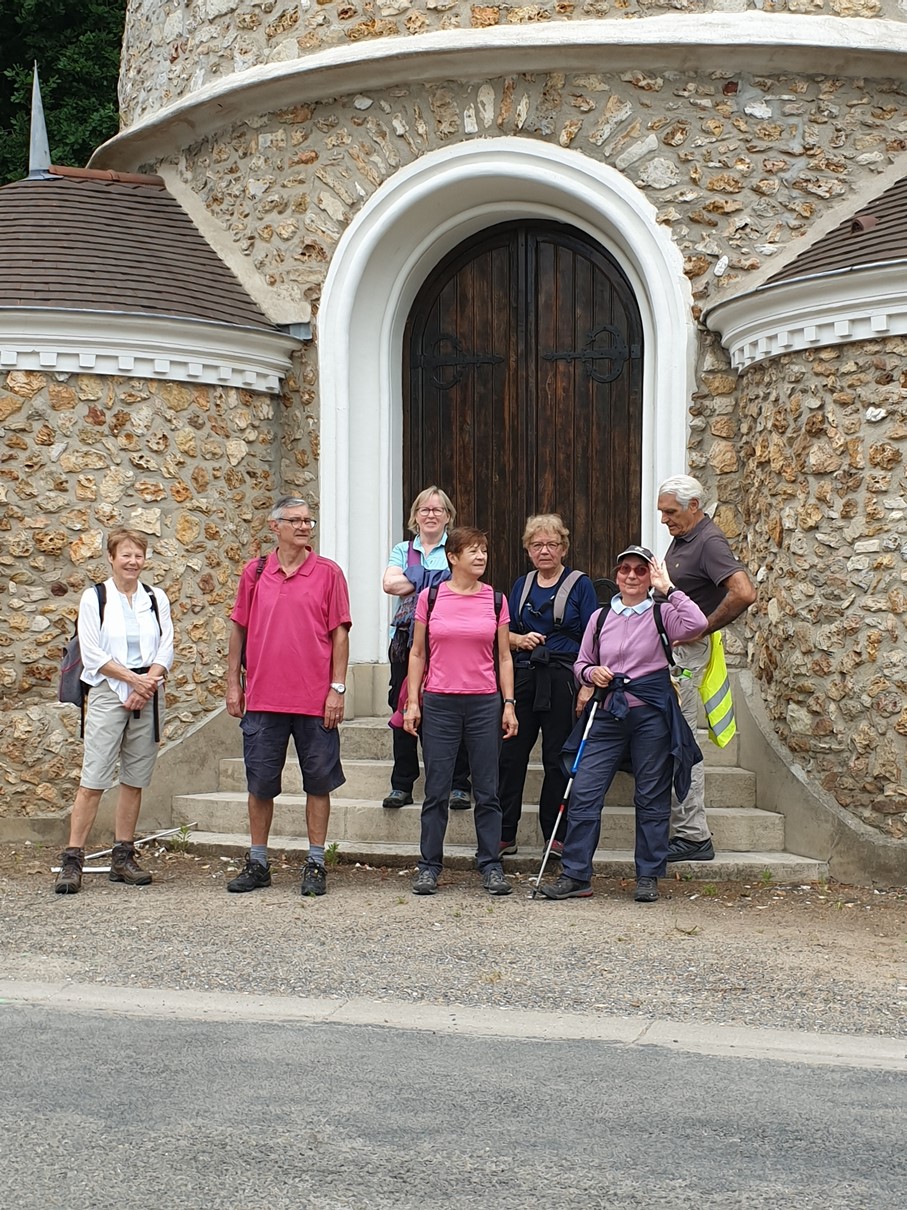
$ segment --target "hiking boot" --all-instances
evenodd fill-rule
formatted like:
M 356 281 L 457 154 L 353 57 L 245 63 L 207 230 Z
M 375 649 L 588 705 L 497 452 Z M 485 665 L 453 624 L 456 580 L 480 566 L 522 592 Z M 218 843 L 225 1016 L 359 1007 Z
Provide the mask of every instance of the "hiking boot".
M 468 810 L 471 806 L 471 802 L 469 793 L 463 790 L 452 790 L 449 796 L 448 805 L 450 810 Z
M 438 889 L 438 880 L 433 871 L 426 869 L 422 869 L 417 874 L 412 885 L 412 893 L 418 895 L 428 895 L 435 894 Z
M 245 862 L 244 867 L 240 874 L 226 884 L 226 888 L 228 892 L 238 893 L 254 891 L 271 885 L 271 870 L 270 863 L 266 866 L 253 860 L 248 851 L 245 855 Z
M 657 885 L 657 879 L 652 877 L 639 877 L 636 882 L 635 901 L 638 902 L 649 903 L 657 901 L 659 895 Z
M 550 899 L 559 900 L 574 897 L 590 897 L 593 893 L 591 883 L 574 879 L 562 873 L 554 883 L 539 885 L 538 892 Z
M 384 799 L 381 807 L 391 809 L 399 808 L 413 803 L 413 798 L 411 793 L 398 789 L 394 789 Z
M 74 894 L 80 892 L 82 881 L 82 873 L 84 857 L 84 850 L 80 848 L 67 848 L 62 853 L 60 859 L 61 868 L 54 883 L 54 891 L 58 894 Z
M 504 875 L 500 866 L 491 866 L 484 872 L 482 881 L 483 889 L 491 895 L 500 896 L 512 894 L 513 888 Z
M 502 857 L 506 855 L 516 855 L 518 852 L 518 847 L 516 841 L 507 841 L 501 840 L 499 848 L 499 855 Z
M 556 840 L 551 843 L 550 857 L 558 860 L 562 860 L 564 848 L 563 842 L 562 842 Z
M 667 857 L 667 862 L 674 862 L 683 860 L 696 861 L 712 861 L 715 857 L 715 852 L 711 836 L 702 841 L 676 836 L 670 841 Z
M 326 892 L 326 872 L 324 866 L 312 860 L 308 860 L 304 867 L 300 893 L 304 896 L 323 896 Z
M 138 864 L 135 857 L 135 846 L 133 842 L 116 842 L 112 850 L 109 877 L 109 881 L 125 883 L 129 885 L 140 886 L 149 885 L 152 881 L 151 873 L 143 870 Z

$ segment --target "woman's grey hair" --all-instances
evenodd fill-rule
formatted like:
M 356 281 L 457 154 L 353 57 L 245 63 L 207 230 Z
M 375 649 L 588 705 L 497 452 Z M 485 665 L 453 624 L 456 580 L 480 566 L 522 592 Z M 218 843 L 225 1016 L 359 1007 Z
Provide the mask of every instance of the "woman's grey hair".
M 284 511 L 289 508 L 303 507 L 310 508 L 309 502 L 299 497 L 287 496 L 283 496 L 278 499 L 269 515 L 269 519 L 275 521 L 280 520 Z
M 697 500 L 702 509 L 705 503 L 705 489 L 700 481 L 690 475 L 677 475 L 667 479 L 660 485 L 657 496 L 668 495 L 674 496 L 678 504 L 683 508 L 687 508 L 693 499 Z
M 564 556 L 569 549 L 569 531 L 558 513 L 530 515 L 527 519 L 522 540 L 523 547 L 527 550 L 532 540 L 538 533 L 546 532 L 555 534 L 561 542 Z
M 418 513 L 419 508 L 425 505 L 432 496 L 437 496 L 447 513 L 447 526 L 448 530 L 453 527 L 456 516 L 456 509 L 448 495 L 436 485 L 432 485 L 420 491 L 413 502 L 406 527 L 412 533 L 417 535 L 420 531 Z

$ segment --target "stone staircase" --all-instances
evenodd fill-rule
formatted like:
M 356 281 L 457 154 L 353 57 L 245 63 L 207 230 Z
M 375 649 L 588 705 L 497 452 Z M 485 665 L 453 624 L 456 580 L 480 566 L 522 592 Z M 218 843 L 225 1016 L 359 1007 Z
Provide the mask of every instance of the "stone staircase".
M 714 862 L 676 863 L 669 868 L 682 876 L 718 881 L 811 882 L 828 876 L 825 863 L 785 851 L 784 816 L 756 808 L 756 774 L 737 765 L 736 741 L 719 751 L 702 732 L 698 738 L 706 759 L 706 800 L 716 853 Z M 415 865 L 419 855 L 421 778 L 414 790 L 415 805 L 395 810 L 383 810 L 381 801 L 390 788 L 391 735 L 386 718 L 361 718 L 343 724 L 341 746 L 346 784 L 333 794 L 328 842 L 336 842 L 343 860 L 379 865 Z M 196 822 L 189 844 L 206 853 L 240 855 L 249 844 L 244 771 L 241 758 L 221 759 L 217 792 L 179 795 L 173 799 L 173 825 Z M 620 773 L 610 791 L 603 815 L 601 841 L 594 860 L 596 872 L 610 876 L 633 877 L 634 818 L 631 777 Z M 273 849 L 304 853 L 307 847 L 301 777 L 291 744 L 281 794 L 276 803 L 270 842 Z M 537 873 L 543 853 L 535 805 L 541 782 L 541 767 L 535 751 L 527 775 L 517 855 L 504 858 L 505 872 Z M 474 862 L 475 838 L 471 811 L 450 812 L 444 859 L 450 868 L 471 868 Z

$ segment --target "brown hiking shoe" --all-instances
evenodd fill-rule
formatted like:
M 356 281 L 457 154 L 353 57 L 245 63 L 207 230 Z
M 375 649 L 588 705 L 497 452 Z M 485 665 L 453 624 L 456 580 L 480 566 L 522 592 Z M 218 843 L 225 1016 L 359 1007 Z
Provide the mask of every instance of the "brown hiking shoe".
M 111 866 L 109 876 L 110 882 L 121 882 L 138 886 L 147 885 L 152 882 L 152 875 L 148 872 L 141 869 L 135 858 L 135 845 L 131 842 L 117 842 L 113 848 L 111 856 Z
M 62 853 L 60 859 L 61 868 L 55 880 L 54 891 L 58 894 L 74 894 L 80 892 L 82 881 L 82 872 L 84 856 L 84 850 L 80 848 L 67 848 Z

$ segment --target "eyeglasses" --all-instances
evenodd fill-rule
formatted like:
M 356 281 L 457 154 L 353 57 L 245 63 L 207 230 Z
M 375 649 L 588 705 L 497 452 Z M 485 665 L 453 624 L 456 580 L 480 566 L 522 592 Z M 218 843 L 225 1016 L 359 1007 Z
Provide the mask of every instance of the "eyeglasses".
M 648 565 L 644 566 L 622 565 L 616 569 L 617 576 L 626 576 L 632 574 L 638 578 L 642 578 L 650 573 L 650 569 Z
M 558 540 L 557 541 L 535 542 L 530 544 L 528 548 L 531 551 L 536 553 L 547 549 L 554 550 L 559 549 L 562 545 L 562 541 Z
M 445 507 L 421 507 L 417 510 L 419 515 L 427 516 L 430 515 L 442 515 L 448 513 Z
M 288 524 L 295 530 L 299 530 L 307 528 L 315 528 L 317 521 L 316 517 L 279 517 L 278 521 Z

